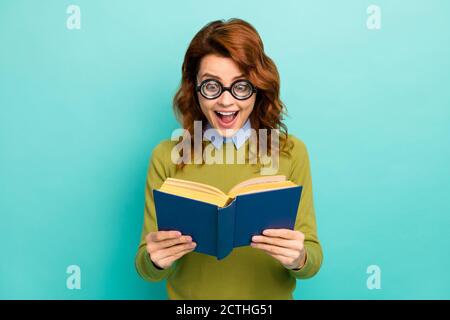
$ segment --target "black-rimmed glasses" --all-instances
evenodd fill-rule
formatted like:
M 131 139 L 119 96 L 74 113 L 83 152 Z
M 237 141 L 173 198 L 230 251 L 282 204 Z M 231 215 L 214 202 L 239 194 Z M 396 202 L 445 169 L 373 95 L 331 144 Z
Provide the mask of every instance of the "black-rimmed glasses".
M 196 88 L 196 92 L 200 92 L 203 97 L 210 100 L 218 98 L 224 91 L 229 91 L 234 98 L 238 100 L 245 100 L 251 97 L 257 90 L 255 86 L 249 81 L 244 79 L 234 81 L 229 87 L 224 87 L 222 83 L 217 80 L 213 79 L 206 79 L 199 84 Z

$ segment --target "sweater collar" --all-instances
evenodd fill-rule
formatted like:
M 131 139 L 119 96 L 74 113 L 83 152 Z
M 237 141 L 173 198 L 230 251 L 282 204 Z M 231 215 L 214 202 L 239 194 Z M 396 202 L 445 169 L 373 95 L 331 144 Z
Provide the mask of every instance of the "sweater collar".
M 219 131 L 212 127 L 208 120 L 205 132 L 204 137 L 208 139 L 213 144 L 216 149 L 220 149 L 224 143 L 231 142 L 232 140 L 237 150 L 241 147 L 251 135 L 251 126 L 250 121 L 248 118 L 243 127 L 238 130 L 233 136 L 229 137 L 223 137 L 219 132 Z

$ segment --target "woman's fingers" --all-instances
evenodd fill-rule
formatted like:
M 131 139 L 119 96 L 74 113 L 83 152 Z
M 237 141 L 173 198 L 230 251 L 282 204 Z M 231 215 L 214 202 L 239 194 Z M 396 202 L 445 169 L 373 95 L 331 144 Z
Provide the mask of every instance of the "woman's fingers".
M 185 243 L 176 245 L 171 247 L 162 249 L 155 251 L 152 255 L 154 259 L 158 259 L 158 260 L 167 258 L 168 257 L 177 255 L 182 252 L 186 250 L 190 250 L 195 248 L 197 243 L 193 242 L 188 242 L 190 243 Z
M 289 248 L 297 250 L 301 250 L 302 248 L 302 244 L 300 241 L 296 240 L 288 240 L 280 238 L 275 237 L 263 236 L 258 235 L 252 237 L 252 241 L 255 243 L 263 243 L 277 246 L 282 247 Z
M 284 256 L 290 258 L 296 258 L 300 255 L 299 254 L 298 250 L 295 250 L 278 246 L 261 243 L 256 243 L 252 242 L 251 245 L 252 247 L 264 250 L 266 252 L 272 255 L 279 255 Z
M 171 265 L 173 261 L 178 259 L 187 253 L 195 249 L 196 245 L 192 240 L 192 237 L 187 235 L 183 235 L 178 231 L 159 231 L 157 232 L 151 232 L 146 236 L 147 246 L 147 251 L 152 261 L 157 265 L 165 269 Z
M 182 235 L 181 232 L 177 231 L 160 231 L 156 232 L 150 232 L 146 237 L 146 241 L 148 242 L 152 241 L 153 242 L 157 242 L 169 239 L 172 239 L 180 237 Z
M 194 250 L 195 248 L 196 247 L 188 249 L 187 249 L 180 252 L 174 255 L 170 256 L 167 257 L 162 259 L 161 261 L 163 264 L 170 265 L 175 261 L 179 259 L 186 254 Z
M 168 248 L 174 246 L 178 244 L 188 243 L 192 242 L 192 238 L 189 236 L 181 236 L 179 237 L 174 239 L 170 239 L 164 240 L 158 242 L 154 242 L 149 246 L 152 246 L 154 250 L 152 251 Z
M 147 251 L 151 252 L 166 248 L 182 243 L 187 243 L 192 241 L 191 237 L 186 235 L 184 236 L 178 231 L 159 231 L 157 232 L 153 232 L 149 233 L 146 237 L 147 243 Z
M 304 234 L 301 232 L 296 230 L 284 229 L 266 229 L 264 230 L 263 231 L 263 235 L 271 237 L 277 237 L 289 240 L 304 240 Z

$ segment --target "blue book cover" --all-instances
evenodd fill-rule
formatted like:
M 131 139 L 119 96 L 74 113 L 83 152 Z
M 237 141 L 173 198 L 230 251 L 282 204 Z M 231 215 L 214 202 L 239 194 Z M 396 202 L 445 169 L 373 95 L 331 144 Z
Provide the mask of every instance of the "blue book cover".
M 221 207 L 208 203 L 155 190 L 153 191 L 158 227 L 158 231 L 178 230 L 184 235 L 190 235 L 197 244 L 195 252 L 214 256 L 220 260 L 224 258 L 235 248 L 250 245 L 252 236 L 261 234 L 263 230 L 279 228 L 294 229 L 297 212 L 303 186 L 295 186 L 281 189 L 267 190 L 253 193 L 238 195 L 225 207 Z

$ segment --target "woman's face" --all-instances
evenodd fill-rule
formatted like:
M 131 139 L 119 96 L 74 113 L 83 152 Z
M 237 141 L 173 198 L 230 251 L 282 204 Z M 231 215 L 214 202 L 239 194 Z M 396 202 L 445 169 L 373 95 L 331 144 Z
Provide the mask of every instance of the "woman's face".
M 242 128 L 252 111 L 255 103 L 256 97 L 255 93 L 249 98 L 245 100 L 239 100 L 234 98 L 229 91 L 223 91 L 219 97 L 212 100 L 207 99 L 197 92 L 199 102 L 202 111 L 212 126 L 219 131 L 220 134 L 225 137 L 230 137 L 238 130 Z M 228 87 L 236 80 L 246 79 L 235 62 L 230 58 L 222 57 L 210 54 L 202 58 L 197 76 L 197 85 L 206 79 L 215 79 L 222 83 L 223 87 Z

